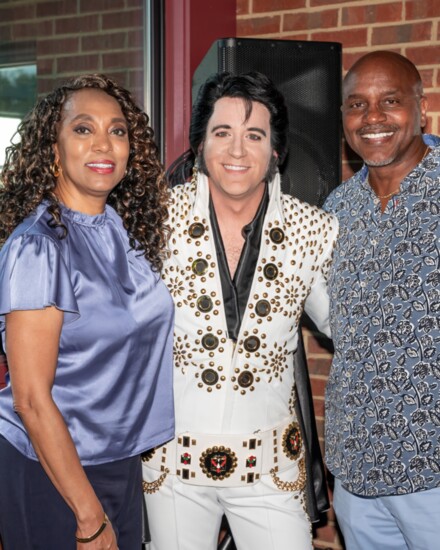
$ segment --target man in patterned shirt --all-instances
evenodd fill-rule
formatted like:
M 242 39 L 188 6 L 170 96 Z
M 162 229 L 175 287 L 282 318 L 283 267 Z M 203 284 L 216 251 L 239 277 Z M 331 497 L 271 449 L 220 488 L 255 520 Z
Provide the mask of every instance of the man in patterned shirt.
M 365 161 L 363 168 L 333 192 L 326 201 L 325 209 L 336 214 L 341 226 L 329 280 L 332 331 L 335 353 L 326 393 L 326 462 L 335 479 L 334 506 L 348 550 L 400 550 L 404 549 L 433 550 L 440 547 L 438 521 L 440 506 L 440 338 L 439 323 L 440 301 L 440 150 L 438 138 L 421 134 L 426 122 L 426 102 L 419 73 L 410 61 L 397 53 L 378 51 L 366 55 L 357 61 L 344 78 L 342 111 L 347 144 Z

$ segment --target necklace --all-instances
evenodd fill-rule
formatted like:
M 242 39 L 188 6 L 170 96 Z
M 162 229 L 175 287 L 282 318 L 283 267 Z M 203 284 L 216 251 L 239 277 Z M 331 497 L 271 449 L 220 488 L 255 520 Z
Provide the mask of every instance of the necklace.
M 390 193 L 385 195 L 376 195 L 377 197 L 378 198 L 382 200 L 383 199 L 387 199 L 398 193 L 400 190 L 400 185 L 399 188 L 398 188 Z
M 387 199 L 399 193 L 400 189 L 400 184 L 399 187 L 393 191 L 388 194 L 384 195 L 380 195 L 376 194 L 377 198 L 378 198 L 381 200 Z M 422 162 L 430 150 L 430 148 L 428 145 L 425 150 L 424 154 L 422 158 L 419 162 L 419 163 Z

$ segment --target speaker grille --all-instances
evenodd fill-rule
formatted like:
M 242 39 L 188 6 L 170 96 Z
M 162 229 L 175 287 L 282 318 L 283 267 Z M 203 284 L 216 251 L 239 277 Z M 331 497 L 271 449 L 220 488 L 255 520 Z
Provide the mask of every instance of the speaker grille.
M 327 194 L 339 184 L 341 179 L 341 132 L 340 115 L 341 93 L 341 47 L 340 43 L 257 39 L 228 38 L 216 41 L 206 57 L 207 61 L 201 69 L 203 76 L 224 71 L 239 74 L 255 70 L 268 75 L 285 97 L 289 116 L 289 154 L 282 168 L 282 187 L 284 192 L 291 194 L 313 204 L 320 204 Z M 217 66 L 213 66 L 213 48 L 217 48 Z M 201 85 L 200 78 L 195 77 L 196 85 Z M 197 93 L 193 86 L 193 94 Z

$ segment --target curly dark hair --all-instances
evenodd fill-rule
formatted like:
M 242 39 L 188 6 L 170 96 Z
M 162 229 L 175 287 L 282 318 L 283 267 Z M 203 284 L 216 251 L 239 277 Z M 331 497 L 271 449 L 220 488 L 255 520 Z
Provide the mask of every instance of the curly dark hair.
M 55 159 L 53 147 L 57 140 L 58 127 L 66 100 L 76 91 L 86 88 L 99 89 L 116 99 L 128 124 L 130 151 L 125 176 L 108 196 L 107 202 L 118 212 L 128 233 L 130 244 L 134 249 L 143 253 L 157 271 L 161 270 L 166 251 L 169 229 L 166 223 L 168 213 L 169 191 L 148 117 L 136 104 L 129 92 L 105 75 L 93 74 L 72 78 L 40 100 L 20 124 L 17 131 L 20 141 L 16 141 L 6 149 L 6 159 L 1 176 L 0 195 L 0 247 L 14 230 L 44 199 L 48 201 L 53 225 L 67 231 L 61 221 L 60 206 L 54 191 L 57 181 L 50 168 Z

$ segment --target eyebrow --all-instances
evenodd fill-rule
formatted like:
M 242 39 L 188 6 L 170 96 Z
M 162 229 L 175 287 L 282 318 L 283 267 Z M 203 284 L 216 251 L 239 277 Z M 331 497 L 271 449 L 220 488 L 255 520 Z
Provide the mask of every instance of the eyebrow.
M 226 124 L 221 124 L 214 126 L 211 130 L 211 134 L 219 129 L 231 129 L 231 126 Z M 246 129 L 248 130 L 246 131 L 251 131 L 260 133 L 264 136 L 266 137 L 266 132 L 264 129 L 257 127 L 251 127 Z
M 94 117 L 91 116 L 87 114 L 81 114 L 81 113 L 77 115 L 71 120 L 72 123 L 78 120 L 94 120 Z M 127 125 L 127 121 L 123 118 L 119 117 L 115 117 L 111 119 L 112 124 L 113 123 L 122 123 L 126 125 Z
M 345 100 L 356 98 L 363 97 L 367 95 L 366 93 L 356 92 L 354 92 L 344 97 L 344 101 Z M 385 90 L 380 94 L 383 95 L 390 95 L 397 94 L 401 93 L 401 90 L 397 88 L 392 88 L 394 89 Z

